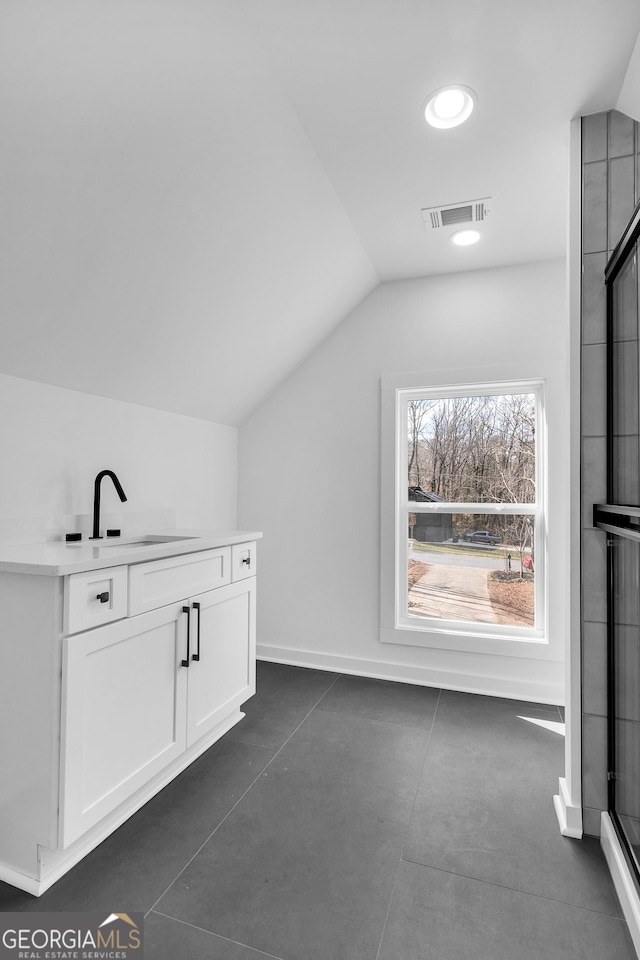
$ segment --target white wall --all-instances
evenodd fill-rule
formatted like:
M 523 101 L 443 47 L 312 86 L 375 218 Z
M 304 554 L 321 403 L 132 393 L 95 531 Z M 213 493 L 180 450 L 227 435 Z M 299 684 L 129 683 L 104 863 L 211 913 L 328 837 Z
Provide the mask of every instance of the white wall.
M 527 376 L 547 377 L 549 388 L 550 514 L 549 604 L 556 648 L 566 596 L 567 537 L 562 518 L 568 502 L 563 452 L 567 446 L 565 273 L 563 261 L 384 284 L 375 290 L 241 428 L 239 452 L 239 524 L 265 531 L 260 547 L 259 655 L 326 668 L 357 672 L 501 695 L 563 701 L 563 654 L 549 661 L 382 644 L 379 639 L 380 491 L 380 379 L 382 375 L 440 368 L 475 368 L 477 379 L 490 378 L 497 365 L 513 364 L 515 377 L 526 364 Z
M 640 33 L 635 44 L 634 50 L 630 59 L 625 77 L 616 105 L 616 109 L 626 114 L 636 120 L 640 122 Z
M 71 529 L 90 530 L 94 478 L 102 468 L 114 469 L 129 500 L 121 504 L 109 480 L 103 481 L 102 507 L 105 521 L 127 532 L 152 527 L 176 526 L 228 530 L 236 527 L 237 471 L 237 432 L 235 428 L 0 374 L 0 543 L 58 538 Z
M 378 281 L 376 273 L 271 64 L 244 25 L 239 2 L 85 3 L 74 0 L 0 2 L 0 137 L 2 144 L 2 228 L 0 232 L 0 315 L 3 319 L 0 371 L 15 376 L 236 426 Z

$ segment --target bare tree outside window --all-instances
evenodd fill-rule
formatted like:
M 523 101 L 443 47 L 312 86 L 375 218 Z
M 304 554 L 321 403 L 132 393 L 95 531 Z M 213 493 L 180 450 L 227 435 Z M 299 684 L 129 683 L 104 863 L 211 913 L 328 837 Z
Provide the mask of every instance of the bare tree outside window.
M 411 573 L 407 615 L 534 626 L 535 569 L 534 556 L 535 512 L 527 512 L 526 505 L 536 505 L 536 393 L 520 393 L 497 395 L 410 398 L 407 402 L 407 478 L 410 501 L 429 503 L 429 508 L 416 509 L 409 525 L 409 558 Z M 476 505 L 474 512 L 447 511 L 447 503 Z M 496 505 L 522 506 L 522 511 L 496 509 Z M 486 514 L 477 508 L 486 503 Z
M 432 492 L 451 502 L 494 502 L 530 503 L 535 501 L 535 397 L 527 394 L 506 396 L 458 397 L 436 400 L 410 400 L 408 404 L 408 479 L 409 485 L 423 486 L 426 482 Z

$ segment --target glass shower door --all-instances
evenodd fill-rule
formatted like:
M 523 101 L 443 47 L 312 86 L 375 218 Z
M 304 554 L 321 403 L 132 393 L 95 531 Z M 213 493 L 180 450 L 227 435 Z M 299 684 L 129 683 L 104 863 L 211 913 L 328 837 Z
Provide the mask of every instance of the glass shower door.
M 610 777 L 610 812 L 615 815 L 618 829 L 626 841 L 627 851 L 637 874 L 640 875 L 640 585 L 639 581 L 640 561 L 640 542 L 613 534 L 610 550 L 612 566 L 611 619 L 611 685 L 613 693 L 610 709 L 611 738 Z
M 640 889 L 640 359 L 638 273 L 638 238 L 640 234 L 640 206 L 609 262 L 606 272 L 608 329 L 607 336 L 607 504 L 596 506 L 594 515 L 597 526 L 607 532 L 608 584 L 608 802 L 610 816 Z
M 609 306 L 608 367 L 609 419 L 608 478 L 608 501 L 613 504 L 637 507 L 640 503 L 639 422 L 638 279 L 637 261 L 638 255 L 636 240 L 608 289 Z

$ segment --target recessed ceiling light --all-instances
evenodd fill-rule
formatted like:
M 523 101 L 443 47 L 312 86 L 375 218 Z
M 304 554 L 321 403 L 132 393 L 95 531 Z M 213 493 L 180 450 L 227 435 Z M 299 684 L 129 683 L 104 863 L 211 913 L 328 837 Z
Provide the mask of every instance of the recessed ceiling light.
M 474 107 L 475 95 L 470 88 L 460 85 L 452 85 L 435 90 L 427 99 L 424 109 L 425 118 L 430 125 L 439 128 L 449 128 L 459 125 L 468 119 Z
M 458 231 L 450 237 L 451 242 L 459 246 L 465 246 L 477 243 L 481 238 L 481 234 L 479 231 L 471 229 L 467 229 L 465 230 Z

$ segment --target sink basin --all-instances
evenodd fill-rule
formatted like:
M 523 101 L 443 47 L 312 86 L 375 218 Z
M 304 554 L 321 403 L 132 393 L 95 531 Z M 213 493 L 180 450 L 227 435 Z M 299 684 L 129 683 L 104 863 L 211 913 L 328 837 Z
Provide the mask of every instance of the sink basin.
M 199 537 L 162 535 L 151 535 L 132 540 L 128 540 L 124 541 L 115 539 L 111 540 L 106 540 L 98 545 L 101 549 L 102 547 L 126 549 L 154 545 L 186 541 L 197 539 Z

